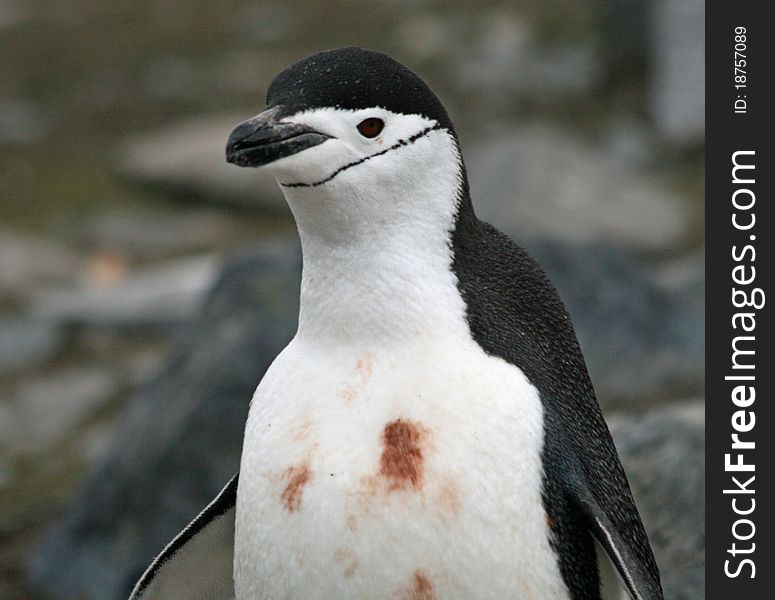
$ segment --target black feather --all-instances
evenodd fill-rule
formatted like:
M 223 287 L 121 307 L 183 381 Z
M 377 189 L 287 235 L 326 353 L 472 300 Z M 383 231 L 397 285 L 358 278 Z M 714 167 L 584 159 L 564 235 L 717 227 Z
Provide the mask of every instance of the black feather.
M 321 52 L 305 58 L 289 66 L 274 79 L 267 92 L 267 107 L 283 106 L 283 115 L 293 114 L 304 109 L 331 107 L 347 109 L 361 109 L 379 107 L 401 114 L 419 114 L 435 120 L 441 127 L 452 130 L 452 123 L 442 103 L 424 82 L 414 73 L 398 62 L 384 54 L 355 47 L 347 47 Z

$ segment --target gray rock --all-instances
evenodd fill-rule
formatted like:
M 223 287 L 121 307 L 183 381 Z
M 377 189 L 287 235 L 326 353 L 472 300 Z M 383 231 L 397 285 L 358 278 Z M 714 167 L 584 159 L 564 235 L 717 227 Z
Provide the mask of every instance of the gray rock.
M 211 286 L 218 272 L 219 260 L 211 255 L 180 259 L 138 271 L 104 284 L 98 281 L 85 281 L 69 287 L 43 289 L 36 291 L 30 306 L 30 313 L 37 319 L 79 326 L 93 325 L 116 327 L 169 327 L 188 322 L 197 312 L 204 295 Z
M 6 456 L 0 454 L 0 491 L 7 487 L 15 479 L 15 475 L 14 470 Z
M 466 113 L 473 111 L 479 118 L 486 121 L 494 116 L 514 116 L 516 106 L 531 110 L 550 111 L 589 99 L 602 77 L 601 63 L 593 44 L 576 33 L 570 43 L 559 35 L 549 42 L 531 16 L 513 6 L 501 5 L 481 8 L 466 15 L 452 13 L 441 18 L 434 14 L 424 20 L 420 15 L 407 20 L 398 31 L 402 46 L 419 58 L 434 58 L 441 68 L 450 73 L 446 78 L 458 91 L 457 95 L 466 98 Z M 424 21 L 436 21 L 423 30 Z M 556 15 L 558 24 L 566 20 Z
M 27 3 L 22 0 L 5 0 L 0 6 L 0 31 L 12 28 L 27 21 L 31 18 L 33 12 Z
M 665 596 L 671 600 L 701 600 L 705 598 L 704 572 L 705 552 L 705 456 L 704 405 L 701 400 L 657 409 L 643 415 L 616 415 L 608 420 L 654 550 L 656 559 L 661 571 Z
M 650 27 L 654 3 L 647 0 L 607 0 L 602 5 L 599 13 L 601 41 L 603 48 L 600 59 L 604 61 L 611 77 L 632 77 L 635 70 L 637 76 L 643 76 L 639 71 L 647 61 L 649 47 Z
M 23 380 L 15 385 L 12 397 L 0 403 L 0 448 L 11 455 L 24 455 L 45 453 L 56 443 L 73 433 L 81 422 L 106 403 L 117 390 L 118 383 L 111 373 L 99 368 L 81 368 L 55 372 L 32 379 Z
M 63 340 L 61 332 L 55 324 L 45 321 L 32 321 L 24 319 L 0 318 L 0 376 L 4 376 L 15 371 L 36 367 L 44 363 L 52 357 L 60 347 Z
M 27 144 L 37 142 L 47 134 L 50 128 L 45 110 L 37 104 L 29 100 L 12 98 L 0 98 L 0 143 Z M 0 22 L 0 29 L 2 29 L 2 22 Z M 3 16 L 0 12 L 0 20 Z
M 274 61 L 266 61 L 253 50 L 240 45 L 240 50 L 230 52 L 223 50 L 204 57 L 183 56 L 172 54 L 155 54 L 145 62 L 142 75 L 142 84 L 145 92 L 161 100 L 168 101 L 183 101 L 196 95 L 205 104 L 218 107 L 225 94 L 230 98 L 241 95 L 257 98 L 262 92 L 262 88 L 276 73 L 277 66 Z M 271 23 L 264 21 L 263 27 L 271 30 Z
M 419 63 L 430 59 L 449 60 L 449 40 L 460 39 L 464 34 L 462 24 L 452 12 L 437 12 L 420 10 L 416 13 L 396 20 L 393 26 L 392 37 L 398 47 L 413 59 L 407 62 Z
M 124 176 L 137 183 L 159 189 L 180 197 L 193 197 L 219 204 L 266 211 L 279 214 L 289 214 L 285 201 L 274 179 L 256 170 L 236 167 L 225 162 L 225 147 L 228 136 L 235 125 L 254 115 L 245 113 L 229 115 L 216 115 L 186 120 L 152 133 L 134 137 L 126 142 L 120 152 L 120 169 Z
M 122 421 L 122 430 L 99 468 L 94 472 L 60 524 L 50 532 L 32 560 L 31 577 L 40 590 L 56 599 L 79 597 L 84 599 L 123 598 L 152 557 L 203 507 L 238 468 L 244 423 L 249 401 L 262 373 L 293 334 L 297 315 L 300 255 L 295 242 L 264 244 L 227 265 L 197 321 L 191 328 L 159 377 L 133 398 Z
M 199 62 L 186 57 L 173 55 L 155 56 L 146 64 L 143 75 L 143 86 L 147 92 L 157 97 L 167 99 L 183 97 L 187 93 L 192 93 L 192 88 L 199 82 L 202 73 L 196 73 Z
M 638 169 L 612 160 L 605 145 L 590 144 L 566 131 L 547 124 L 533 124 L 517 130 L 502 132 L 489 138 L 486 143 L 472 144 L 467 155 L 472 193 L 480 216 L 518 239 L 527 237 L 547 237 L 572 242 L 613 244 L 639 251 L 665 251 L 680 245 L 688 231 L 689 215 L 683 200 L 670 191 L 664 183 Z
M 509 28 L 505 22 L 493 22 L 494 37 L 483 36 L 481 45 L 460 64 L 456 77 L 459 86 L 464 93 L 473 95 L 475 101 L 484 101 L 488 107 L 496 105 L 510 106 L 514 101 L 547 104 L 568 102 L 572 98 L 589 96 L 602 75 L 596 53 L 591 46 L 575 44 L 545 47 L 523 41 L 520 27 Z
M 74 278 L 81 266 L 82 259 L 78 253 L 68 246 L 43 238 L 29 236 L 6 230 L 0 230 L 0 301 L 9 300 L 23 301 L 36 287 L 66 282 Z
M 642 407 L 673 397 L 701 392 L 704 384 L 704 291 L 702 266 L 695 264 L 693 271 L 687 268 L 682 280 L 677 274 L 670 285 L 655 277 L 633 256 L 619 248 L 603 245 L 571 245 L 555 242 L 524 240 L 526 248 L 538 259 L 557 287 L 571 315 L 600 403 L 607 407 Z
M 688 254 L 675 258 L 659 266 L 654 273 L 656 281 L 665 288 L 678 292 L 686 287 L 695 288 L 700 287 L 704 289 L 705 271 L 705 244 Z
M 294 36 L 296 26 L 300 27 L 297 14 L 287 6 L 278 4 L 265 3 L 261 4 L 250 4 L 239 8 L 234 16 L 234 30 L 244 39 L 261 44 L 276 43 Z
M 241 224 L 239 220 L 214 210 L 190 208 L 183 212 L 178 211 L 170 212 L 153 211 L 145 213 L 111 212 L 82 218 L 66 231 L 66 235 L 80 245 L 95 249 L 109 249 L 129 258 L 142 260 L 157 259 L 209 249 L 218 246 L 226 240 L 233 239 Z
M 704 139 L 705 115 L 705 0 L 660 0 L 654 3 L 654 11 L 650 59 L 653 78 L 651 85 L 651 113 L 661 134 L 672 142 L 686 145 L 702 143 Z M 730 36 L 729 41 L 731 49 L 732 40 Z
M 656 133 L 669 143 L 689 147 L 701 144 L 704 138 L 705 101 L 705 0 L 607 0 L 603 5 L 600 15 L 602 52 L 599 59 L 606 64 L 607 81 L 613 92 L 631 87 L 635 93 L 631 99 L 646 106 Z M 645 82 L 646 97 L 642 97 L 640 90 Z M 638 112 L 638 106 L 632 106 L 633 112 Z
M 646 122 L 630 117 L 613 118 L 607 123 L 602 138 L 602 150 L 612 167 L 629 171 L 653 169 L 659 158 L 659 148 L 653 128 Z

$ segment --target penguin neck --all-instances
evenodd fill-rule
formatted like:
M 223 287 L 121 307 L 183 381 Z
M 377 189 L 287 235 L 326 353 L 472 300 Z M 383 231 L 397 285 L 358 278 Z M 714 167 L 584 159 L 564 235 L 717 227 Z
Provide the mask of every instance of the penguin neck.
M 464 304 L 453 269 L 453 252 L 451 240 L 461 206 L 470 206 L 464 171 L 458 162 L 453 177 L 423 178 L 427 185 L 412 184 L 411 196 L 407 198 L 405 190 L 362 186 L 357 191 L 341 186 L 315 191 L 314 197 L 303 197 L 294 190 L 286 192 L 300 235 L 303 257 L 298 339 L 325 344 L 352 345 L 360 347 L 399 345 L 436 338 L 470 337 Z

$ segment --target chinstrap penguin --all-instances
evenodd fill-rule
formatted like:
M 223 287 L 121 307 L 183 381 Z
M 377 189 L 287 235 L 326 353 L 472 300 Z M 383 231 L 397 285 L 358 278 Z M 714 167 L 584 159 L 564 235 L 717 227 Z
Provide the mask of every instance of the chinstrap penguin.
M 539 266 L 516 243 L 475 217 L 457 135 L 441 102 L 415 74 L 383 54 L 353 47 L 318 53 L 289 66 L 269 85 L 266 111 L 234 128 L 227 145 L 227 161 L 244 167 L 261 167 L 277 178 L 295 218 L 304 252 L 298 332 L 265 373 L 254 395 L 246 425 L 240 471 L 209 506 L 160 554 L 135 586 L 131 599 L 408 599 L 657 600 L 663 598 L 657 566 L 609 432 L 601 414 L 570 319 L 558 295 Z

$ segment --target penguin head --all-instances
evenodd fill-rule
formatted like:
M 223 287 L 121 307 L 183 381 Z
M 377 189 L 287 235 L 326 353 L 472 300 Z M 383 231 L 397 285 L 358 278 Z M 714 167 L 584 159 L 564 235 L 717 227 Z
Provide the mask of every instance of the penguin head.
M 306 192 L 317 198 L 325 196 L 386 198 L 409 194 L 421 187 L 454 188 L 447 194 L 454 196 L 464 174 L 456 136 L 452 123 L 442 103 L 423 81 L 410 70 L 386 55 L 358 48 L 341 48 L 312 55 L 292 65 L 280 73 L 268 87 L 266 111 L 236 126 L 229 138 L 226 153 L 228 163 L 246 167 L 259 167 L 273 175 L 281 185 L 288 199 L 303 197 Z

